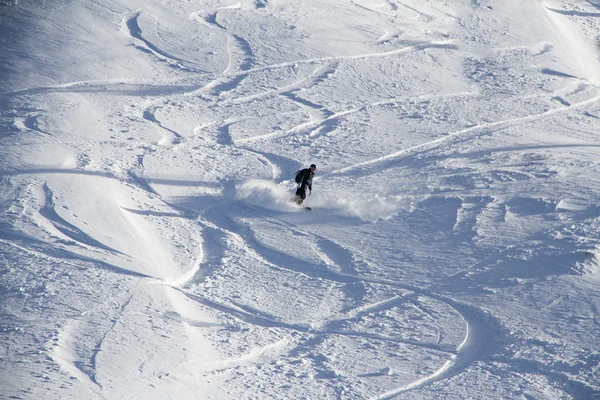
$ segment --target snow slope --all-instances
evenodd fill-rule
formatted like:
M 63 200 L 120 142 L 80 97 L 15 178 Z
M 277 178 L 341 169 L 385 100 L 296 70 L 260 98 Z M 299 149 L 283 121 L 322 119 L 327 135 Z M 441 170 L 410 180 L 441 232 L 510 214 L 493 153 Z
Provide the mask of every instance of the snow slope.
M 396 0 L 234 0 L 148 1 L 0 0 L 0 398 L 13 399 L 584 399 L 600 398 L 600 64 L 598 42 L 600 4 L 592 1 Z M 291 204 L 295 171 L 314 162 L 318 167 L 308 212 Z

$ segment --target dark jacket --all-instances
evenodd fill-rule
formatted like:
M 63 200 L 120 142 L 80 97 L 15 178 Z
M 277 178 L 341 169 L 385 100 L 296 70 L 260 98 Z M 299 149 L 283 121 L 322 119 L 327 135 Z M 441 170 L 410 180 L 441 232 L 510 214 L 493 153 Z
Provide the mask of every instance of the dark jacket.
M 309 167 L 300 171 L 299 172 L 300 183 L 299 186 L 301 187 L 306 185 L 312 193 L 312 182 L 314 174 Z

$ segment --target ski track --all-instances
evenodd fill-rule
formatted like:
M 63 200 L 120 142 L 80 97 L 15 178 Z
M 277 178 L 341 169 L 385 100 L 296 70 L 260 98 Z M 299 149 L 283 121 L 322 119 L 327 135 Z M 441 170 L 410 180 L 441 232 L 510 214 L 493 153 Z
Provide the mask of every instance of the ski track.
M 243 38 L 230 32 L 227 28 L 218 22 L 218 11 L 204 16 L 203 10 L 190 14 L 190 19 L 199 23 L 209 28 L 221 31 L 226 37 L 226 54 L 228 54 L 228 63 L 221 75 L 239 74 L 240 72 L 250 70 L 254 64 L 255 57 L 253 53 L 251 45 Z M 236 64 L 235 60 L 237 52 L 239 55 L 240 61 Z M 239 7 L 231 6 L 233 7 L 225 7 L 220 9 L 230 9 Z
M 596 95 L 590 99 L 586 100 L 563 107 L 554 108 L 543 113 L 482 124 L 454 132 L 450 133 L 443 137 L 380 157 L 359 163 L 330 172 L 330 175 L 344 175 L 350 173 L 356 174 L 356 170 L 363 170 L 363 173 L 370 173 L 365 169 L 390 161 L 397 162 L 404 158 L 417 154 L 419 152 L 428 151 L 447 143 L 451 143 L 457 140 L 463 140 L 470 139 L 473 135 L 486 134 L 502 129 L 517 126 L 557 114 L 568 112 L 574 110 L 596 103 L 600 98 L 600 91 L 596 88 Z M 387 167 L 383 164 L 376 172 L 383 170 Z
M 556 9 L 549 7 L 546 6 L 546 9 L 553 12 L 563 15 L 571 16 L 588 17 L 600 17 L 600 13 L 590 12 L 584 12 L 573 10 L 562 10 Z
M 229 91 L 233 90 L 242 80 L 250 74 L 263 71 L 296 67 L 302 64 L 328 64 L 345 60 L 364 59 L 383 57 L 388 57 L 414 51 L 424 50 L 429 48 L 456 49 L 453 39 L 444 41 L 433 41 L 421 43 L 395 50 L 379 53 L 371 53 L 355 55 L 326 57 L 303 59 L 295 61 L 280 63 L 259 67 L 246 69 L 245 65 L 241 65 L 233 68 L 231 59 L 222 74 L 200 88 L 185 93 L 186 96 L 198 96 L 213 90 L 220 85 L 225 87 Z M 291 90 L 285 89 L 288 85 L 281 88 L 275 89 L 266 93 L 261 94 L 248 96 L 239 100 L 242 104 L 262 97 L 271 96 L 284 93 Z M 237 142 L 251 141 L 276 136 L 276 134 L 259 135 L 252 138 L 238 140 Z M 215 22 L 214 24 L 207 23 L 209 27 L 216 24 L 216 29 L 227 31 Z M 193 17 L 197 21 L 204 21 L 204 18 L 197 15 Z M 216 90 L 218 94 L 222 94 L 223 90 Z M 316 69 L 320 71 L 325 68 L 322 66 Z M 292 90 L 296 89 L 296 84 L 290 84 L 293 85 Z M 311 79 L 317 81 L 317 75 Z M 234 104 L 236 99 L 229 101 Z M 235 81 L 236 78 L 240 78 L 240 80 Z
M 246 323 L 267 328 L 278 328 L 322 336 L 337 335 L 364 338 L 411 345 L 450 354 L 450 358 L 433 374 L 373 398 L 378 400 L 389 399 L 407 391 L 414 390 L 441 380 L 448 379 L 460 373 L 489 352 L 486 345 L 486 334 L 494 333 L 498 342 L 505 335 L 499 323 L 483 311 L 419 287 L 386 280 L 372 278 L 354 273 L 335 272 L 325 265 L 318 266 L 268 247 L 259 242 L 248 227 L 240 227 L 218 207 L 208 216 L 213 222 L 204 221 L 203 225 L 224 233 L 240 238 L 243 244 L 254 251 L 266 262 L 276 268 L 287 270 L 300 275 L 346 285 L 365 282 L 410 291 L 412 295 L 394 297 L 376 304 L 361 307 L 347 315 L 349 320 L 360 314 L 367 314 L 393 308 L 401 302 L 408 301 L 416 294 L 442 302 L 451 307 L 464 321 L 467 327 L 462 343 L 454 349 L 449 349 L 439 342 L 435 343 L 421 342 L 366 332 L 330 329 L 316 329 L 308 324 L 287 323 L 276 317 L 245 305 L 233 303 L 229 304 L 210 299 L 186 288 L 186 283 L 190 282 L 189 276 L 176 282 L 175 288 L 194 301 L 236 318 Z M 321 243 L 321 250 L 329 259 L 352 263 L 349 251 L 321 237 L 316 237 L 315 241 Z M 345 319 L 329 320 L 326 324 L 337 323 Z M 348 254 L 340 259 L 340 249 Z M 158 282 L 171 286 L 173 282 Z M 223 249 L 227 248 L 227 243 L 222 243 Z M 241 236 L 234 232 L 242 232 Z
M 80 321 L 76 319 L 70 320 L 62 326 L 58 335 L 59 339 L 50 352 L 51 356 L 60 367 L 83 384 L 93 398 L 105 399 L 106 398 L 102 392 L 103 388 L 102 384 L 97 379 L 97 356 L 101 352 L 102 346 L 108 335 L 112 331 L 119 321 L 120 317 L 124 314 L 126 309 L 134 295 L 131 295 L 119 308 L 118 316 L 112 320 L 111 324 L 93 348 L 89 361 L 90 373 L 78 366 L 83 361 L 77 356 L 74 344 L 77 339 L 76 334 Z
M 184 289 L 179 289 L 181 292 L 194 301 L 236 318 L 248 324 L 268 328 L 277 328 L 314 335 L 323 336 L 343 336 L 372 339 L 396 343 L 400 343 L 450 354 L 455 355 L 458 351 L 451 349 L 447 349 L 435 343 L 420 342 L 412 340 L 395 337 L 391 337 L 373 333 L 353 331 L 349 330 L 320 330 L 307 323 L 306 324 L 290 323 L 256 309 L 240 304 L 233 303 L 229 304 L 204 297 L 197 293 Z M 344 321 L 340 319 L 334 322 Z
M 153 215 L 194 219 L 203 229 L 203 253 L 199 255 L 192 269 L 170 281 L 161 280 L 135 273 L 130 275 L 142 278 L 145 284 L 164 284 L 177 290 L 193 301 L 255 326 L 281 329 L 321 336 L 345 336 L 400 343 L 447 354 L 449 359 L 432 374 L 370 398 L 374 400 L 386 400 L 460 374 L 475 362 L 494 352 L 491 344 L 486 343 L 488 335 L 497 335 L 496 342 L 501 342 L 506 334 L 500 323 L 483 310 L 454 300 L 429 289 L 363 275 L 365 262 L 350 250 L 323 236 L 303 231 L 296 226 L 274 218 L 274 222 L 310 237 L 315 245 L 313 250 L 324 263 L 315 264 L 271 247 L 260 241 L 250 226 L 237 222 L 235 213 L 243 214 L 243 210 L 230 211 L 230 205 L 215 208 L 201 217 L 194 212 L 163 202 L 182 214 Z M 286 322 L 277 317 L 242 304 L 229 303 L 205 297 L 190 288 L 190 284 L 203 276 L 210 276 L 218 267 L 221 256 L 228 248 L 227 237 L 235 236 L 266 263 L 276 269 L 344 286 L 347 297 L 357 306 L 338 319 L 326 320 L 323 329 L 316 329 L 308 324 Z M 258 93 L 219 101 L 220 105 L 239 105 L 274 96 L 285 96 L 302 105 L 319 110 L 323 107 L 298 98 L 291 92 L 310 86 L 329 75 L 340 61 L 390 57 L 413 51 L 429 49 L 457 49 L 453 40 L 427 42 L 385 52 L 314 58 L 257 67 L 251 44 L 219 23 L 218 11 L 203 17 L 200 11 L 189 17 L 212 29 L 221 31 L 226 37 L 227 66 L 207 84 L 179 86 L 138 84 L 121 80 L 71 82 L 61 85 L 26 89 L 0 94 L 4 96 L 32 95 L 50 92 L 62 93 L 120 89 L 126 84 L 133 85 L 130 91 L 141 96 L 157 96 L 156 105 L 171 95 L 192 96 L 213 92 L 218 96 L 233 90 L 251 73 L 294 67 L 303 64 L 317 64 L 316 68 L 307 76 L 286 85 Z M 436 300 L 452 308 L 466 325 L 463 341 L 453 349 L 443 345 L 441 331 L 437 343 L 422 342 L 372 333 L 326 328 L 331 325 L 358 317 L 392 309 L 405 302 L 412 302 L 424 312 L 429 313 L 413 298 L 418 296 Z M 593 98 L 572 104 L 558 96 L 554 97 L 562 106 L 538 114 L 481 124 L 451 133 L 441 138 L 330 172 L 332 176 L 370 172 L 371 168 L 379 171 L 393 166 L 387 164 L 434 149 L 439 146 L 497 130 L 517 126 L 596 103 L 600 98 L 599 92 Z M 371 103 L 343 111 L 325 113 L 323 118 L 302 123 L 284 132 L 275 132 L 234 140 L 228 128 L 241 120 L 220 121 L 196 127 L 195 134 L 209 126 L 216 126 L 219 133 L 216 143 L 235 146 L 258 141 L 279 139 L 310 130 L 313 138 L 327 133 L 316 129 L 324 124 L 367 109 L 412 100 L 474 96 L 478 93 L 465 92 L 395 98 Z M 61 329 L 60 339 L 51 353 L 56 362 L 65 370 L 86 384 L 90 395 L 102 399 L 102 387 L 95 378 L 78 367 L 73 343 L 77 322 L 71 321 Z M 121 253 L 97 241 L 59 216 L 54 208 L 51 189 L 45 184 L 46 203 L 40 212 L 57 230 L 80 245 L 114 253 Z M 186 67 L 195 64 L 165 52 L 144 38 L 138 23 L 139 11 L 125 21 L 131 37 L 142 43 L 137 45 L 173 66 L 204 74 L 208 72 Z M 287 338 L 251 351 L 240 358 L 221 361 L 215 371 L 261 361 L 264 355 L 272 351 L 280 355 L 291 352 L 294 348 Z M 364 294 L 347 288 L 352 285 L 366 283 L 408 291 L 371 304 L 364 304 Z M 157 106 L 144 108 L 143 119 L 153 124 L 162 134 L 159 145 L 176 145 L 184 139 L 180 134 L 162 125 L 154 116 Z M 289 168 L 282 167 L 283 161 L 274 156 L 240 146 L 244 150 L 254 152 L 259 160 L 271 168 L 274 181 L 290 174 Z M 392 14 L 369 8 L 352 1 L 353 6 L 388 16 L 398 16 L 400 6 L 415 13 L 414 18 L 432 18 L 398 1 L 388 1 Z M 148 181 L 130 170 L 126 181 L 161 198 Z M 600 14 L 546 8 L 550 11 L 569 16 L 596 17 Z M 196 326 L 223 326 L 214 324 L 203 325 L 176 314 L 164 317 Z M 22 121 L 26 128 L 44 133 L 38 126 L 36 115 Z M 96 370 L 96 360 L 108 331 L 94 349 L 90 364 Z M 71 258 L 100 262 L 61 249 Z M 552 51 L 552 44 L 545 44 L 539 55 Z M 104 263 L 114 272 L 123 272 L 120 268 Z M 387 32 L 378 41 L 383 43 L 390 40 Z M 89 172 L 56 170 L 61 173 L 85 173 Z M 121 308 L 122 314 L 133 296 Z M 224 8 L 240 8 L 239 4 Z M 119 322 L 116 318 L 111 329 Z
M 151 108 L 150 108 L 143 111 L 143 118 L 148 121 L 154 124 L 159 128 L 159 132 L 164 132 L 161 138 L 158 142 L 159 145 L 168 145 L 172 146 L 181 143 L 183 136 L 173 130 L 166 127 L 159 122 L 156 118 L 154 114 L 155 111 Z
M 406 9 L 414 13 L 415 13 L 415 17 L 409 19 L 416 19 L 420 18 L 422 20 L 426 23 L 428 23 L 435 20 L 435 18 L 431 15 L 423 12 L 414 7 L 407 5 L 403 2 L 398 0 L 390 0 L 391 3 L 395 5 L 397 4 Z
M 53 199 L 53 193 L 50 189 L 47 184 L 43 184 L 43 188 L 45 196 L 45 205 L 38 212 L 44 217 L 61 233 L 70 239 L 80 244 L 85 247 L 91 247 L 122 255 L 124 254 L 117 250 L 103 244 L 94 239 L 78 228 L 60 217 L 56 211 Z
M 467 328 L 463 341 L 454 351 L 440 344 L 440 339 L 435 343 L 427 343 L 363 332 L 329 329 L 319 330 L 307 324 L 291 324 L 252 308 L 239 304 L 230 305 L 206 298 L 186 288 L 198 273 L 202 265 L 212 258 L 218 263 L 219 256 L 214 254 L 200 257 L 204 262 L 197 262 L 194 269 L 172 281 L 156 281 L 177 289 L 190 298 L 204 305 L 225 313 L 252 325 L 284 329 L 324 336 L 331 335 L 341 335 L 351 337 L 359 337 L 399 343 L 450 353 L 450 359 L 434 373 L 426 377 L 375 397 L 373 399 L 390 399 L 402 393 L 457 375 L 474 362 L 487 354 L 484 339 L 485 332 L 491 332 L 502 335 L 502 329 L 498 323 L 486 323 L 493 318 L 480 310 L 455 301 L 422 288 L 391 281 L 376 279 L 358 274 L 352 253 L 346 249 L 323 237 L 300 231 L 302 234 L 313 237 L 318 249 L 322 254 L 321 258 L 331 260 L 340 267 L 342 272 L 334 271 L 326 265 L 315 265 L 264 245 L 254 235 L 248 226 L 242 227 L 229 216 L 225 209 L 218 208 L 208 215 L 209 220 L 199 222 L 204 227 L 220 233 L 215 237 L 224 251 L 229 246 L 223 239 L 227 236 L 239 237 L 241 242 L 274 268 L 285 270 L 308 277 L 346 285 L 366 282 L 411 291 L 412 295 L 394 297 L 376 304 L 361 307 L 349 313 L 347 318 L 354 318 L 358 315 L 363 315 L 393 308 L 401 302 L 409 301 L 416 294 L 437 300 L 451 307 L 465 321 Z M 195 218 L 189 210 L 181 209 L 185 218 Z M 344 319 L 326 321 L 326 325 L 334 323 L 338 323 Z M 362 298 L 354 299 L 354 304 L 361 304 Z M 279 220 L 280 224 L 288 224 Z M 242 232 L 241 236 L 234 232 Z M 349 295 L 353 295 L 354 291 L 350 291 Z
M 132 294 L 119 308 L 119 312 L 117 317 L 112 320 L 112 324 L 105 332 L 100 340 L 96 345 L 92 353 L 90 361 L 91 367 L 93 371 L 92 377 L 92 381 L 102 388 L 102 385 L 98 382 L 96 378 L 97 368 L 97 357 L 101 350 L 102 346 L 108 335 L 115 327 L 119 321 L 120 317 L 124 315 L 125 310 L 130 303 L 135 294 Z
M 167 62 L 171 65 L 180 69 L 198 73 L 203 73 L 208 71 L 189 68 L 184 64 L 195 64 L 172 55 L 159 48 L 147 40 L 142 35 L 142 31 L 138 23 L 138 19 L 142 12 L 139 11 L 126 19 L 125 23 L 129 31 L 131 37 L 141 42 L 143 46 L 138 45 L 139 48 L 144 51 L 155 55 L 159 59 Z
M 338 335 L 401 343 L 447 353 L 451 355 L 449 360 L 436 372 L 426 377 L 373 398 L 379 400 L 390 399 L 404 392 L 417 389 L 435 382 L 450 378 L 462 372 L 473 363 L 486 355 L 485 333 L 491 329 L 485 320 L 491 318 L 483 312 L 475 308 L 413 286 L 360 276 L 341 274 L 331 272 L 326 276 L 319 276 L 319 278 L 346 284 L 351 281 L 363 281 L 393 287 L 403 288 L 440 301 L 452 307 L 464 320 L 467 325 L 467 330 L 463 342 L 454 350 L 450 350 L 436 343 L 429 343 L 419 342 L 364 332 L 329 330 L 319 330 L 307 325 L 285 323 L 273 317 L 242 306 L 238 304 L 231 306 L 204 298 L 197 294 L 183 291 L 190 298 L 204 305 L 226 313 L 249 324 L 270 328 L 279 328 L 318 335 Z M 368 313 L 392 308 L 398 304 L 398 298 L 394 298 L 373 307 L 361 310 L 360 313 Z M 502 333 L 501 329 L 496 328 L 495 333 Z
M 238 139 L 234 143 L 240 144 L 271 139 L 280 139 L 311 129 L 314 131 L 309 135 L 313 138 L 325 134 L 314 129 L 328 122 L 336 120 L 345 116 L 366 110 L 371 107 L 378 107 L 388 105 L 393 105 L 405 101 L 411 100 L 424 101 L 434 99 L 443 98 L 462 97 L 475 96 L 477 93 L 467 92 L 458 92 L 460 93 L 440 94 L 400 97 L 382 101 L 375 102 L 343 111 L 336 112 L 321 120 L 314 120 L 299 124 L 284 132 L 274 132 L 262 135 L 253 136 L 248 138 Z M 331 173 L 342 171 L 338 170 Z
M 61 369 L 69 374 L 83 384 L 91 398 L 102 399 L 106 398 L 101 394 L 102 388 L 95 379 L 93 375 L 88 374 L 77 366 L 78 358 L 74 346 L 75 337 L 73 336 L 78 324 L 76 320 L 72 320 L 63 325 L 58 336 L 59 338 L 56 344 L 50 351 L 50 357 L 59 365 Z
M 390 17 L 394 16 L 394 14 L 381 11 L 370 8 L 357 3 L 357 2 L 353 0 L 352 2 L 351 2 L 354 6 L 367 11 L 375 13 L 380 15 L 384 15 Z
M 13 97 L 25 95 L 35 95 L 49 93 L 112 93 L 123 96 L 142 97 L 160 97 L 172 95 L 185 95 L 189 93 L 193 93 L 206 85 L 200 85 L 188 84 L 184 85 L 175 83 L 171 84 L 153 84 L 145 82 L 138 82 L 132 79 L 110 79 L 106 80 L 74 81 L 59 85 L 49 86 L 40 86 L 8 92 L 0 93 L 0 97 Z
M 284 168 L 280 166 L 283 164 L 288 165 L 293 163 L 293 161 L 287 158 L 279 156 L 269 153 L 253 149 L 249 149 L 244 147 L 239 148 L 256 154 L 257 160 L 259 160 L 262 164 L 271 168 L 272 178 L 273 181 L 277 181 L 281 179 L 282 176 L 289 176 L 299 168 Z M 233 139 L 232 142 L 233 145 Z
M 353 55 L 324 57 L 305 59 L 269 65 L 252 69 L 246 72 L 254 72 L 275 69 L 286 68 L 302 64 L 308 64 L 321 63 L 335 61 L 352 60 L 369 59 L 394 56 L 409 52 L 430 49 L 428 48 L 447 49 L 452 50 L 458 48 L 455 44 L 455 40 L 445 40 L 443 41 L 430 41 L 385 52 L 375 53 L 369 53 Z
M 142 84 L 142 91 L 133 89 L 123 89 L 123 84 L 131 84 L 131 80 L 116 79 L 104 80 L 76 81 L 54 86 L 40 87 L 19 90 L 0 94 L 4 96 L 14 96 L 36 94 L 47 92 L 67 93 L 72 92 L 97 92 L 107 91 L 107 85 L 114 86 L 118 90 L 124 91 L 126 95 L 151 96 L 162 96 L 170 94 L 189 96 L 198 96 L 213 90 L 220 94 L 224 89 L 233 90 L 249 74 L 269 70 L 288 68 L 303 64 L 326 64 L 315 70 L 315 75 L 295 83 L 260 94 L 248 96 L 240 99 L 240 103 L 248 102 L 259 98 L 283 94 L 303 87 L 301 81 L 317 80 L 321 76 L 327 77 L 327 65 L 344 60 L 363 59 L 392 56 L 408 52 L 423 50 L 430 48 L 455 49 L 454 40 L 431 41 L 386 52 L 343 56 L 336 56 L 306 59 L 269 65 L 255 68 L 245 69 L 242 65 L 235 68 L 228 66 L 221 76 L 216 76 L 212 81 L 199 87 L 192 85 L 187 85 L 180 88 L 170 85 L 162 86 Z M 237 140 L 241 142 L 257 140 L 274 137 L 277 134 L 268 134 L 246 139 Z M 130 21 L 140 16 L 136 14 L 127 21 Z M 229 72 L 228 69 L 236 69 L 236 72 Z M 209 74 L 204 71 L 198 71 L 198 73 Z M 224 29 L 217 24 L 217 29 Z M 221 85 L 222 89 L 214 89 Z M 236 99 L 230 101 L 235 104 Z
M 290 348 L 290 339 L 285 338 L 278 341 L 258 348 L 254 348 L 245 355 L 237 358 L 223 360 L 213 364 L 215 368 L 210 372 L 212 373 L 224 371 L 226 370 L 243 366 L 253 363 L 259 362 L 267 355 L 273 353 L 280 356 L 286 354 Z
M 30 252 L 43 255 L 44 254 L 58 258 L 62 258 L 76 260 L 93 263 L 100 268 L 121 275 L 137 278 L 153 278 L 152 276 L 124 268 L 94 257 L 83 255 L 65 248 L 67 244 L 73 244 L 66 241 L 57 241 L 56 246 L 51 249 L 41 250 L 48 243 L 40 239 L 36 239 L 20 233 L 14 233 L 9 230 L 5 230 L 0 227 L 0 241 L 25 252 Z M 116 250 L 111 250 L 110 253 L 121 254 L 126 258 L 130 260 L 129 256 L 120 253 Z M 75 242 L 87 249 L 89 245 L 82 242 Z M 107 254 L 102 248 L 94 250 L 103 254 Z M 67 228 L 73 227 L 78 233 L 79 229 L 69 224 Z M 62 218 L 55 223 L 62 224 Z M 41 223 L 38 227 L 43 230 Z M 72 232 L 66 229 L 69 234 Z M 55 222 L 49 221 L 54 225 Z M 89 236 L 85 234 L 84 238 Z
M 228 65 L 224 72 L 208 83 L 198 88 L 192 85 L 184 86 L 180 88 L 170 85 L 162 86 L 142 84 L 144 89 L 147 88 L 151 91 L 147 94 L 145 90 L 127 90 L 128 95 L 138 93 L 138 96 L 152 95 L 157 96 L 163 96 L 170 93 L 188 96 L 197 96 L 215 88 L 219 85 L 224 85 L 237 77 L 243 78 L 254 72 L 294 67 L 301 64 L 326 64 L 315 70 L 314 75 L 302 81 L 317 80 L 320 71 L 325 71 L 330 63 L 344 60 L 363 59 L 392 56 L 408 52 L 436 48 L 454 49 L 453 40 L 445 41 L 431 41 L 386 52 L 343 56 L 337 56 L 305 59 L 275 64 L 254 68 L 246 69 L 242 66 L 232 67 Z M 54 86 L 37 87 L 2 93 L 0 95 L 5 96 L 14 96 L 55 92 L 62 93 L 87 91 L 98 92 L 106 91 L 107 84 L 122 89 L 122 85 L 133 83 L 131 79 L 111 79 L 103 80 L 76 81 Z M 259 94 L 257 98 L 280 94 L 290 90 L 285 88 L 292 85 L 291 90 L 296 88 L 298 82 L 263 94 Z M 241 103 L 254 100 L 253 95 L 246 99 L 240 99 Z M 138 14 L 133 17 L 129 17 L 128 21 L 137 20 Z M 228 88 L 230 90 L 239 84 L 239 80 Z M 209 74 L 204 71 L 198 71 L 198 73 Z M 233 73 L 226 70 L 235 69 Z M 217 29 L 225 29 L 217 25 Z
M 428 384 L 451 377 L 461 372 L 473 362 L 484 355 L 479 335 L 484 324 L 470 308 L 419 288 L 367 277 L 359 275 L 352 252 L 323 237 L 312 235 L 316 244 L 317 253 L 321 252 L 321 258 L 331 260 L 342 272 L 333 271 L 325 265 L 316 266 L 264 245 L 247 229 L 240 229 L 224 210 L 217 210 L 228 219 L 213 217 L 213 222 L 201 224 L 217 233 L 216 239 L 221 242 L 224 235 L 237 235 L 235 231 L 245 232 L 241 237 L 243 243 L 274 267 L 286 270 L 309 277 L 342 284 L 346 286 L 365 282 L 409 290 L 445 303 L 457 311 L 469 326 L 463 344 L 453 350 L 436 343 L 421 342 L 366 332 L 348 331 L 332 329 L 317 330 L 309 325 L 286 323 L 272 316 L 239 304 L 229 305 L 202 297 L 185 289 L 186 285 L 194 279 L 207 257 L 201 256 L 195 267 L 179 278 L 169 281 L 159 282 L 177 289 L 193 300 L 239 319 L 251 325 L 278 328 L 324 336 L 337 335 L 378 340 L 409 345 L 450 354 L 450 359 L 434 374 L 377 397 L 377 399 L 388 399 L 408 390 L 413 390 Z M 401 99 L 392 99 L 337 113 L 322 121 L 308 123 L 295 128 L 300 130 L 310 126 L 316 126 L 328 120 L 338 118 L 374 106 L 397 103 Z M 376 305 L 367 307 L 350 314 L 349 318 L 361 314 L 367 314 L 395 307 L 402 298 L 395 297 Z M 245 362 L 260 359 L 266 348 L 237 360 L 225 361 L 222 368 L 233 367 Z M 129 171 L 131 182 L 145 191 L 158 195 L 144 179 Z M 220 127 L 223 136 L 220 142 L 232 144 L 231 138 L 226 130 L 233 122 L 228 122 Z M 144 119 L 166 130 L 154 116 L 153 112 L 148 109 L 143 114 Z M 77 367 L 71 365 L 69 356 L 62 356 L 61 363 L 69 372 Z M 277 91 L 262 94 L 257 97 L 279 94 L 294 88 L 287 86 Z M 274 177 L 279 176 L 277 163 L 268 162 L 272 165 Z M 95 358 L 100 350 L 101 342 L 96 348 L 91 361 L 95 366 Z M 51 215 L 52 204 L 48 203 L 46 214 Z M 362 297 L 352 300 L 356 305 L 361 303 Z M 319 71 L 325 70 L 326 66 L 317 69 L 313 76 L 317 76 Z M 90 382 L 99 386 L 94 377 L 89 377 Z M 454 96 L 473 95 L 469 93 L 450 94 Z M 56 227 L 57 221 L 64 225 L 65 223 L 53 217 Z M 79 241 L 86 241 L 85 237 L 78 235 Z M 327 323 L 339 322 L 344 320 L 327 321 Z M 223 249 L 227 248 L 227 243 L 222 243 Z M 309 80 L 306 78 L 296 84 Z M 246 98 L 246 102 L 255 98 Z M 347 293 L 352 296 L 354 291 Z M 438 96 L 424 96 L 429 98 Z
M 329 62 L 324 65 L 317 68 L 308 76 L 290 84 L 260 93 L 244 97 L 240 97 L 230 100 L 225 100 L 220 104 L 226 105 L 230 103 L 238 105 L 250 102 L 258 99 L 280 95 L 286 92 L 290 92 L 297 89 L 304 88 L 303 84 L 316 81 L 325 77 L 335 71 L 334 62 Z
M 431 375 L 378 396 L 372 399 L 390 399 L 404 392 L 417 389 L 435 382 L 448 379 L 462 372 L 474 362 L 481 359 L 487 354 L 493 351 L 488 349 L 491 345 L 486 343 L 486 335 L 492 334 L 496 335 L 495 341 L 501 341 L 505 334 L 499 322 L 483 311 L 471 306 L 456 301 L 423 288 L 391 281 L 373 278 L 358 274 L 333 271 L 326 265 L 317 266 L 264 245 L 251 233 L 251 229 L 236 227 L 232 219 L 223 214 L 223 210 L 217 209 L 213 214 L 221 217 L 212 217 L 219 221 L 216 226 L 226 224 L 226 228 L 220 228 L 223 232 L 240 237 L 247 247 L 253 250 L 266 262 L 274 267 L 283 269 L 300 275 L 345 285 L 364 282 L 402 289 L 412 292 L 410 296 L 397 296 L 380 303 L 361 308 L 349 313 L 348 318 L 353 318 L 359 314 L 366 314 L 393 308 L 401 302 L 408 301 L 416 294 L 442 302 L 452 308 L 464 321 L 467 327 L 462 343 L 454 350 L 438 343 L 417 342 L 396 337 L 390 337 L 372 333 L 330 329 L 319 330 L 307 324 L 293 324 L 282 321 L 278 318 L 255 309 L 239 304 L 230 305 L 206 298 L 185 288 L 179 289 L 190 298 L 204 305 L 225 313 L 250 324 L 270 328 L 278 328 L 319 335 L 341 335 L 351 337 L 359 337 L 406 344 L 442 352 L 449 353 L 450 357 L 443 366 Z M 348 255 L 341 257 L 342 262 L 352 262 L 348 251 L 321 238 L 315 238 L 315 242 L 328 243 L 320 249 L 326 254 L 327 258 L 340 260 L 340 249 L 346 251 Z M 344 319 L 335 319 L 325 324 L 338 323 Z M 233 232 L 242 232 L 241 236 Z

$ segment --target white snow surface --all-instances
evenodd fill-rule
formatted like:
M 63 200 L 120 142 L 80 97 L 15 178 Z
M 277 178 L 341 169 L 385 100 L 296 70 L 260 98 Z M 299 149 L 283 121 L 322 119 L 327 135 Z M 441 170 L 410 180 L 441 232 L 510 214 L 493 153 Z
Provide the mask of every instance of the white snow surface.
M 89 0 L 0 0 L 0 399 L 600 399 L 600 2 L 593 0 Z M 318 165 L 308 211 L 292 204 L 294 172 L 313 163 Z

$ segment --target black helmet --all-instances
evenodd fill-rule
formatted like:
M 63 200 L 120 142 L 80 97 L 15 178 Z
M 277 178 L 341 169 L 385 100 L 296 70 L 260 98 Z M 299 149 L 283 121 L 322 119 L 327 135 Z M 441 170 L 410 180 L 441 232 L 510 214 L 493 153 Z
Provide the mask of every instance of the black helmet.
M 315 164 L 311 164 L 310 167 L 311 168 L 312 168 L 316 169 L 316 165 Z

